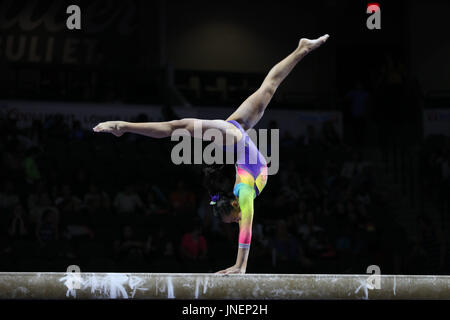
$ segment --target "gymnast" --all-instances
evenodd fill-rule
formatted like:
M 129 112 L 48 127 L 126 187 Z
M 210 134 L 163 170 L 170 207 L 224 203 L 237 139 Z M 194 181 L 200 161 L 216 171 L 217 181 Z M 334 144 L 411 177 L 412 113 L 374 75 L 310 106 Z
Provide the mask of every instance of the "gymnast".
M 216 144 L 220 141 L 231 141 L 231 144 L 220 142 L 225 150 L 229 151 L 230 147 L 237 149 L 236 174 L 233 183 L 229 184 L 225 175 L 225 165 L 219 165 L 208 166 L 203 171 L 205 175 L 205 183 L 210 195 L 214 215 L 218 216 L 223 222 L 228 223 L 234 222 L 239 223 L 239 238 L 237 259 L 235 265 L 216 273 L 225 274 L 242 274 L 246 272 L 252 232 L 253 208 L 254 198 L 259 195 L 267 183 L 268 173 L 266 160 L 249 137 L 246 131 L 252 128 L 260 119 L 278 87 L 298 62 L 310 52 L 325 43 L 329 36 L 328 34 L 313 40 L 302 38 L 294 51 L 271 69 L 258 89 L 251 95 L 225 120 L 208 120 L 191 118 L 162 122 L 133 123 L 121 121 L 109 121 L 100 123 L 93 128 L 93 132 L 102 132 L 111 133 L 118 137 L 128 132 L 148 136 L 154 138 L 169 138 L 176 129 L 184 129 L 185 134 L 193 137 L 208 140 L 194 128 L 200 126 L 202 130 L 215 129 L 223 135 L 223 139 L 217 139 Z M 252 164 L 246 159 L 253 158 Z M 211 142 L 215 142 L 213 137 Z

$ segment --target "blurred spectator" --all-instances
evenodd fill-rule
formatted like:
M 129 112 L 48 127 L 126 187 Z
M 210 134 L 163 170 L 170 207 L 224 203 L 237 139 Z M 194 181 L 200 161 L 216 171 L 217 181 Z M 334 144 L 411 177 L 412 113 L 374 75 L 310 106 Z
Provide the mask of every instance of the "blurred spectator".
M 8 230 L 8 235 L 13 239 L 18 239 L 26 237 L 28 234 L 28 230 L 26 226 L 25 219 L 26 219 L 24 210 L 23 205 L 19 203 L 14 207 L 13 214 Z
M 133 227 L 129 225 L 125 225 L 122 229 L 121 238 L 120 240 L 116 240 L 114 244 L 114 249 L 115 255 L 118 260 L 135 259 L 140 259 L 144 257 L 145 252 L 146 248 L 146 244 L 137 237 L 134 232 Z
M 146 253 L 152 257 L 160 257 L 163 255 L 165 248 L 166 243 L 171 242 L 171 239 L 167 233 L 163 226 L 159 226 L 159 227 L 156 232 L 154 232 L 148 236 L 147 242 L 148 248 L 147 252 Z
M 167 273 L 176 272 L 180 270 L 177 266 L 179 263 L 176 257 L 173 242 L 169 241 L 164 244 L 162 255 L 154 260 L 152 266 L 152 270 L 155 272 L 160 272 Z
M 84 239 L 88 238 L 90 239 L 94 239 L 94 232 L 90 225 L 91 219 L 89 208 L 83 207 L 80 211 L 76 213 L 76 215 L 69 216 L 64 218 L 65 225 L 64 234 L 67 239 Z
M 56 205 L 62 215 L 64 216 L 68 214 L 72 214 L 77 212 L 81 209 L 82 203 L 81 199 L 80 199 L 76 196 L 72 194 L 72 191 L 70 185 L 66 184 L 64 184 L 58 197 L 56 197 L 55 202 Z
M 58 214 L 55 210 L 47 209 L 42 213 L 41 219 L 36 226 L 36 237 L 41 246 L 51 241 L 59 239 L 59 219 Z
M 2 209 L 6 209 L 11 208 L 18 204 L 19 202 L 19 197 L 17 193 L 15 192 L 15 188 L 13 182 L 9 180 L 5 180 L 3 184 L 3 190 L 0 191 L 0 208 Z
M 181 258 L 187 261 L 191 262 L 199 260 L 203 260 L 206 259 L 207 251 L 207 244 L 205 239 L 202 233 L 202 229 L 200 224 L 197 221 L 193 226 L 191 231 L 184 234 L 181 241 L 180 246 L 180 250 Z
M 305 250 L 309 256 L 314 257 L 318 257 L 325 249 L 325 243 L 322 243 L 323 239 L 322 234 L 324 232 L 323 228 L 315 224 L 314 220 L 314 216 L 311 210 L 306 215 L 306 223 L 300 224 L 298 228 L 298 234 L 305 245 Z
M 40 221 L 44 211 L 48 209 L 55 211 L 57 211 L 57 208 L 53 205 L 52 201 L 48 192 L 45 191 L 39 194 L 38 195 L 38 199 L 36 203 L 34 205 L 30 206 L 30 213 L 29 211 L 30 222 L 36 224 Z
M 138 210 L 143 208 L 143 203 L 140 197 L 134 190 L 134 186 L 130 184 L 125 187 L 125 190 L 119 192 L 116 196 L 114 200 L 114 206 L 119 214 L 127 214 L 136 213 Z
M 41 193 L 45 191 L 46 187 L 45 181 L 41 181 L 30 187 L 29 193 L 26 198 L 27 208 L 31 209 L 36 206 L 37 202 L 39 201 L 39 197 Z
M 109 208 L 109 201 L 110 203 L 109 195 L 105 191 L 99 190 L 99 188 L 96 184 L 90 183 L 88 192 L 84 196 L 84 206 L 86 206 L 91 214 L 99 214 L 103 210 Z
M 167 214 L 168 210 L 162 206 L 159 203 L 154 191 L 150 189 L 147 193 L 146 202 L 145 213 L 146 215 L 159 214 Z

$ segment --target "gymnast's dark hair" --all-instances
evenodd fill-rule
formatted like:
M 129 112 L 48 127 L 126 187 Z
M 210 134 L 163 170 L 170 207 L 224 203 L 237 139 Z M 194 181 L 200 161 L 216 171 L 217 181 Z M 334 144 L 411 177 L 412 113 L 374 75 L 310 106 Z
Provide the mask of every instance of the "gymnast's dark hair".
M 234 165 L 218 164 L 214 164 L 210 165 L 205 165 L 203 169 L 203 182 L 208 191 L 210 200 L 212 200 L 211 205 L 214 215 L 222 218 L 229 215 L 233 211 L 232 201 L 236 198 L 233 193 L 235 170 Z

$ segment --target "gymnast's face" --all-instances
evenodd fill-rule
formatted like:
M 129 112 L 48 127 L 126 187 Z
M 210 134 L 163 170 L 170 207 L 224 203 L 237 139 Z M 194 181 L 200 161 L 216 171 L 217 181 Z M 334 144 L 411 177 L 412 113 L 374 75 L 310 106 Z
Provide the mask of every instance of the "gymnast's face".
M 232 201 L 232 206 L 233 208 L 231 212 L 231 213 L 226 216 L 223 217 L 222 220 L 225 223 L 231 223 L 235 222 L 238 223 L 241 219 L 241 213 L 237 199 Z

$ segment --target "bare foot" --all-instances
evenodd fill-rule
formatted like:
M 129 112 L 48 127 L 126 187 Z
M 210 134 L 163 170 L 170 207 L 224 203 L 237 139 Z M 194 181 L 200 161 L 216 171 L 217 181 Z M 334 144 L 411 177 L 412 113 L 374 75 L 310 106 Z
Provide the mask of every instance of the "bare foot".
M 311 40 L 306 38 L 304 38 L 300 39 L 298 49 L 301 53 L 305 55 L 315 49 L 319 47 L 326 42 L 330 35 L 326 34 L 316 39 Z

